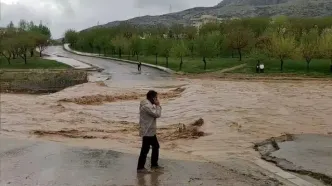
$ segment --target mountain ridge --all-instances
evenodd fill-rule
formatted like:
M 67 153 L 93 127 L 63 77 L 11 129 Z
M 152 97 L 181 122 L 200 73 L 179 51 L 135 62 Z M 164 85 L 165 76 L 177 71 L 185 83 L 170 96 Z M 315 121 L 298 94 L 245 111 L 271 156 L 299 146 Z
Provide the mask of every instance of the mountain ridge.
M 147 26 L 160 24 L 168 26 L 175 24 L 181 24 L 188 25 L 192 24 L 191 18 L 198 18 L 204 15 L 208 15 L 215 16 L 219 18 L 226 18 L 263 17 L 270 17 L 282 15 L 293 17 L 319 17 L 332 16 L 332 0 L 224 0 L 215 6 L 209 7 L 196 7 L 177 12 L 167 14 L 151 16 L 149 15 L 138 17 L 122 21 L 114 21 L 100 26 L 103 27 L 113 27 L 125 22 L 134 25 Z

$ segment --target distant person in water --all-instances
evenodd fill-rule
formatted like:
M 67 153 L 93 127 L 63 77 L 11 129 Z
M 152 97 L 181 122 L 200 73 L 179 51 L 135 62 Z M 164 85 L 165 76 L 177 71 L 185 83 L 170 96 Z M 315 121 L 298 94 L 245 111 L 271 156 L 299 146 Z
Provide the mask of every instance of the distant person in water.
M 141 62 L 139 62 L 138 65 L 138 71 L 141 72 Z
M 139 106 L 140 114 L 139 124 L 140 126 L 140 135 L 142 138 L 142 145 L 140 154 L 138 162 L 137 171 L 139 173 L 150 173 L 150 171 L 145 168 L 146 158 L 151 146 L 152 147 L 151 164 L 151 170 L 159 170 L 164 168 L 158 165 L 159 153 L 159 143 L 156 135 L 156 131 L 157 127 L 156 122 L 157 118 L 161 117 L 161 113 L 162 107 L 161 109 L 160 103 L 158 99 L 158 95 L 156 91 L 151 90 L 146 94 L 146 99 L 140 102 L 140 108 Z

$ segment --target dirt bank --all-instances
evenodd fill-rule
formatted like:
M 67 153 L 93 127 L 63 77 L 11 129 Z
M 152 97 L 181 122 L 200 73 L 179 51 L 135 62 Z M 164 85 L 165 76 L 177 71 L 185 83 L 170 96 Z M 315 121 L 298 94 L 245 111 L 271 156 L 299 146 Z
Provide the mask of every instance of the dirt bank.
M 36 70 L 29 69 L 25 70 L 0 70 L 0 92 L 30 93 L 51 93 L 56 92 L 75 85 L 85 83 L 88 81 L 87 72 L 78 70 L 52 70 L 40 69 Z
M 44 138 L 51 137 L 58 137 L 88 139 L 106 139 L 129 140 L 138 137 L 139 125 L 138 123 L 132 123 L 124 121 L 120 122 L 111 121 L 112 129 L 107 129 L 96 127 L 92 128 L 86 127 L 80 127 L 71 129 L 65 128 L 56 131 L 48 130 L 34 130 L 30 133 Z M 183 124 L 181 123 L 159 128 L 158 133 L 158 137 L 161 142 L 167 142 L 174 141 L 180 139 L 199 139 L 197 138 L 207 135 L 199 129 L 204 125 L 204 119 L 200 119 L 190 124 Z
M 179 78 L 201 79 L 203 79 L 224 80 L 229 81 L 229 80 L 246 81 L 279 81 L 283 82 L 288 81 L 327 81 L 331 82 L 332 80 L 332 75 L 320 76 L 310 76 L 295 74 L 277 74 L 279 73 L 273 74 L 253 74 L 229 73 L 225 73 L 221 71 L 220 72 L 216 71 L 218 72 L 210 72 L 198 74 L 177 74 L 175 75 Z
M 101 94 L 85 96 L 67 99 L 67 98 L 59 100 L 59 102 L 72 102 L 77 104 L 86 105 L 98 105 L 103 103 L 104 102 L 110 102 L 123 101 L 134 100 L 143 99 L 146 95 L 146 93 L 129 92 L 129 93 L 124 94 L 112 95 L 101 95 Z M 162 92 L 158 93 L 159 100 L 160 99 L 168 99 L 177 97 L 186 89 L 182 88 L 176 88 L 176 89 L 166 92 Z M 101 86 L 106 86 L 98 82 L 96 83 Z

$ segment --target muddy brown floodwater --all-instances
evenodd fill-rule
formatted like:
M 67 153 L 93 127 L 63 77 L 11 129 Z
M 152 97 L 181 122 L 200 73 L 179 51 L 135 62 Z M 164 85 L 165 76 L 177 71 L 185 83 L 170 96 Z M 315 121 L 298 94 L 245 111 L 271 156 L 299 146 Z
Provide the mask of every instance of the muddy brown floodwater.
M 69 88 L 55 94 L 43 95 L 1 94 L 1 133 L 5 135 L 35 138 L 65 142 L 69 144 L 106 148 L 126 152 L 137 152 L 140 145 L 137 126 L 139 101 L 149 89 L 155 89 L 162 94 L 163 113 L 158 122 L 161 145 L 164 152 L 173 152 L 181 158 L 186 159 L 188 154 L 214 161 L 222 161 L 232 157 L 250 159 L 260 155 L 252 149 L 255 142 L 286 133 L 298 134 L 305 133 L 327 134 L 332 132 L 332 92 L 331 82 L 310 81 L 278 82 L 252 82 L 204 80 L 187 80 L 160 81 L 143 86 L 139 85 L 128 88 L 128 86 L 114 85 L 105 85 L 98 83 L 89 83 Z M 205 121 L 188 133 L 182 133 L 192 129 L 193 123 L 201 118 Z

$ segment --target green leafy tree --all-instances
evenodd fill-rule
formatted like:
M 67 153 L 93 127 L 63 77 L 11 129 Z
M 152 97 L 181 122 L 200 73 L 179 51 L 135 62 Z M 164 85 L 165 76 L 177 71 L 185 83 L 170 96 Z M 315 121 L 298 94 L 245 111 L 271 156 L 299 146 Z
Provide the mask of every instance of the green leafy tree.
M 101 51 L 106 47 L 106 44 L 103 36 L 96 36 L 93 41 L 93 48 L 96 48 L 98 52 L 99 55 L 101 55 Z
M 14 21 L 10 21 L 10 22 L 7 26 L 8 29 L 14 29 L 15 27 L 14 23 L 12 22 Z
M 290 25 L 290 24 L 289 20 L 287 16 L 277 16 L 279 17 L 275 17 L 272 21 L 272 23 L 269 28 L 270 29 L 271 29 L 279 34 L 286 34 L 287 31 L 289 31 Z
M 201 36 L 196 40 L 197 50 L 198 54 L 204 59 L 202 59 L 204 64 L 204 70 L 208 69 L 207 68 L 207 65 L 206 58 L 210 58 L 214 57 L 218 54 L 219 48 L 218 50 L 218 45 L 216 41 L 217 35 L 215 35 L 219 33 L 209 33 L 211 34 Z
M 125 51 L 123 52 L 128 54 L 127 57 L 129 61 L 131 54 L 132 50 L 131 52 L 130 40 L 132 37 L 132 36 L 129 38 L 124 38 L 123 46 L 124 50 Z
M 294 36 L 292 35 L 284 35 L 276 32 L 272 34 L 271 39 L 270 46 L 266 46 L 269 51 L 269 55 L 280 60 L 280 70 L 283 71 L 283 67 L 285 59 L 291 58 L 294 57 L 294 54 L 296 50 L 296 41 Z
M 27 64 L 27 52 L 29 51 L 36 46 L 35 42 L 29 33 L 20 33 L 17 39 L 17 44 L 18 52 L 19 56 L 23 59 L 25 64 Z
M 84 37 L 79 37 L 76 43 L 76 48 L 80 50 L 84 51 L 85 47 L 86 44 L 85 39 Z
M 183 34 L 184 26 L 181 24 L 173 24 L 170 28 L 169 32 L 168 36 L 169 34 L 169 38 L 180 39 L 182 34 Z
M 319 49 L 319 35 L 318 30 L 319 29 L 316 28 L 312 29 L 308 32 L 304 31 L 301 38 L 300 43 L 299 49 L 302 57 L 306 60 L 307 66 L 307 70 L 309 73 L 309 65 L 313 58 L 318 57 L 320 53 Z
M 321 55 L 325 58 L 330 59 L 330 70 L 332 73 L 332 28 L 328 29 L 325 29 L 322 33 L 319 46 L 321 47 Z
M 196 43 L 196 41 L 197 37 L 194 41 L 194 39 L 190 40 L 187 40 L 187 45 L 190 52 L 191 57 L 194 58 Z
M 136 57 L 136 60 L 139 61 L 139 55 L 141 55 L 143 51 L 143 40 L 138 36 L 133 36 L 130 41 L 130 47 L 132 51 L 133 55 L 137 56 Z
M 73 47 L 75 47 L 76 44 L 79 38 L 79 37 L 78 33 L 74 30 L 67 30 L 65 33 L 65 37 L 64 37 L 66 42 L 70 44 Z
M 169 65 L 169 59 L 173 45 L 173 43 L 171 39 L 163 39 L 160 41 L 159 48 L 159 52 L 161 56 L 165 57 L 166 61 L 166 66 L 168 69 Z
M 116 52 L 115 53 L 116 48 L 113 42 L 113 37 L 112 39 L 109 35 L 107 42 L 106 41 L 107 45 L 107 49 L 110 51 L 111 55 L 115 54 Z
M 22 31 L 28 31 L 28 23 L 23 19 L 22 18 L 19 22 L 19 29 Z
M 10 38 L 2 38 L 0 42 L 0 54 L 4 57 L 5 57 L 9 65 L 10 63 L 11 65 L 11 49 L 12 39 Z
M 236 25 L 230 25 L 227 32 L 227 41 L 229 48 L 230 48 L 237 51 L 239 55 L 239 60 L 242 61 L 242 55 L 243 55 L 242 51 L 250 45 L 254 38 L 254 35 L 251 30 L 240 25 L 234 24 Z
M 180 58 L 179 70 L 181 71 L 182 70 L 183 62 L 183 57 L 187 55 L 188 53 L 188 49 L 183 40 L 178 40 L 173 46 L 171 50 L 171 55 L 177 58 Z
M 114 46 L 118 52 L 119 59 L 120 58 L 122 58 L 122 54 L 124 51 L 126 47 L 125 45 L 127 44 L 125 43 L 126 41 L 124 37 L 120 36 L 116 36 L 112 41 L 112 42 Z
M 43 34 L 35 33 L 34 35 L 36 36 L 34 37 L 35 43 L 36 45 L 39 50 L 39 56 L 42 57 L 42 52 L 48 47 L 49 43 L 48 36 L 47 36 Z
M 51 32 L 49 28 L 41 23 L 38 25 L 38 31 L 39 33 L 45 35 L 49 40 L 51 37 Z
M 152 35 L 163 38 L 165 33 L 166 35 L 168 31 L 168 28 L 164 25 L 160 24 L 156 24 L 158 25 L 153 26 L 149 29 L 148 29 L 147 33 L 150 33 Z
M 266 30 L 270 24 L 271 23 L 271 19 L 270 18 L 260 17 L 255 17 L 253 18 L 245 18 L 241 20 L 243 26 L 249 28 L 254 33 L 255 37 L 258 37 L 262 35 Z
M 160 39 L 157 37 L 152 36 L 152 37 L 147 38 L 145 41 L 145 51 L 147 55 L 154 55 L 155 57 L 155 63 L 157 66 L 158 62 L 159 47 L 160 41 L 159 43 Z
M 211 23 L 207 23 L 201 26 L 199 30 L 199 35 L 206 35 L 210 34 L 214 32 L 219 32 L 220 30 L 220 24 L 216 22 L 209 22 Z
M 264 50 L 254 47 L 256 48 L 253 48 L 250 52 L 249 56 L 253 59 L 257 61 L 258 65 L 259 64 L 264 60 L 267 59 L 267 55 L 268 54 L 264 53 Z
M 190 40 L 194 40 L 197 36 L 198 31 L 196 27 L 192 26 L 187 26 L 185 27 L 184 28 L 183 32 L 185 35 L 186 39 Z
M 271 39 L 270 37 L 262 36 L 258 38 L 257 38 L 254 46 L 250 52 L 250 56 L 251 58 L 256 60 L 258 64 L 262 62 L 264 60 L 268 59 L 269 57 L 271 45 Z
M 195 49 L 195 39 L 197 38 L 198 32 L 197 28 L 193 26 L 186 26 L 185 28 L 184 26 L 184 31 L 183 31 L 185 35 L 186 40 L 187 38 L 187 43 L 186 43 L 190 51 L 192 59 L 194 57 Z

